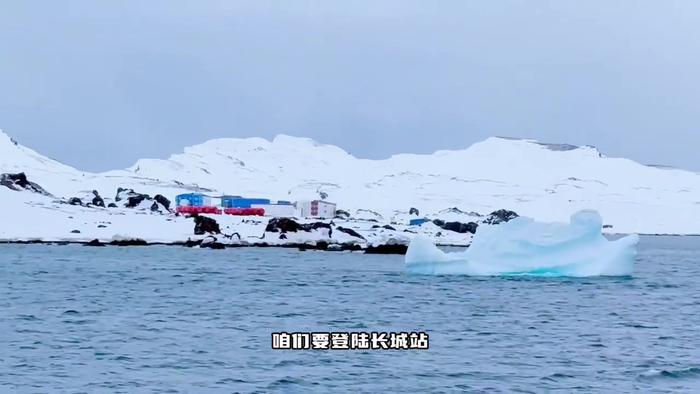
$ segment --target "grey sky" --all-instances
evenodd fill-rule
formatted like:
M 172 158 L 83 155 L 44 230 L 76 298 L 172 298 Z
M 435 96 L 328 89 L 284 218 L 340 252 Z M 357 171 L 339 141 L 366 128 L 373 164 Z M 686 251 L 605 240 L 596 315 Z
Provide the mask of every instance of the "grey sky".
M 140 157 L 164 157 L 190 145 L 215 137 L 273 136 L 279 133 L 306 136 L 342 147 L 359 157 L 381 158 L 397 152 L 430 152 L 437 149 L 465 147 L 490 135 L 537 138 L 545 141 L 595 145 L 609 155 L 627 157 L 647 163 L 663 163 L 697 170 L 700 139 L 700 1 L 678 1 L 308 1 L 38 1 L 4 1 L 0 7 L 0 127 L 26 145 L 81 169 L 98 170 L 127 167 Z

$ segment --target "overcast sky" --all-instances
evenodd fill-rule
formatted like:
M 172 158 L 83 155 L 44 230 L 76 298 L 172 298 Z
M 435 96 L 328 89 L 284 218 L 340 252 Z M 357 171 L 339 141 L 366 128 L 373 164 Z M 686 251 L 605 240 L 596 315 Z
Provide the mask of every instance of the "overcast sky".
M 464 147 L 492 135 L 535 138 L 545 141 L 595 145 L 609 155 L 700 170 L 700 1 L 676 1 L 499 1 L 260 1 L 51 1 L 3 1 L 0 7 L 0 127 L 22 143 L 63 162 L 91 171 L 127 167 L 140 157 L 165 157 L 187 146 L 217 137 L 271 137 L 280 133 L 311 137 L 321 142 L 337 144 L 358 157 L 381 158 L 400 152 L 426 153 L 439 149 Z

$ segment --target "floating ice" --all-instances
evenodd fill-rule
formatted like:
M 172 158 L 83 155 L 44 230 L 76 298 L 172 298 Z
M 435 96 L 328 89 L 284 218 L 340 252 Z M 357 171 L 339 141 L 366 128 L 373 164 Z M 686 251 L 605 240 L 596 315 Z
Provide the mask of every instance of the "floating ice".
M 475 235 L 471 246 L 465 252 L 446 253 L 437 248 L 431 241 L 422 237 L 415 237 L 409 246 L 405 259 L 407 272 L 420 274 L 507 275 L 557 276 L 583 277 L 588 276 L 624 276 L 632 274 L 638 236 L 630 235 L 615 241 L 610 241 L 601 234 L 602 220 L 597 211 L 585 210 L 573 214 L 569 223 L 540 223 L 524 217 L 517 218 L 498 226 L 480 226 Z

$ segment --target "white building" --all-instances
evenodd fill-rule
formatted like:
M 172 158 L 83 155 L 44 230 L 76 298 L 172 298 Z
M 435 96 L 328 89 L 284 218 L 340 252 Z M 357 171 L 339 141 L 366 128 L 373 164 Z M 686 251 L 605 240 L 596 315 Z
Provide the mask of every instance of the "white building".
M 293 217 L 297 216 L 297 210 L 294 205 L 290 204 L 272 204 L 251 204 L 251 208 L 261 208 L 265 210 L 264 216 L 279 217 Z
M 336 204 L 327 201 L 319 200 L 313 200 L 309 201 L 299 201 L 296 203 L 296 207 L 301 217 L 306 217 L 326 219 L 335 217 L 336 209 Z

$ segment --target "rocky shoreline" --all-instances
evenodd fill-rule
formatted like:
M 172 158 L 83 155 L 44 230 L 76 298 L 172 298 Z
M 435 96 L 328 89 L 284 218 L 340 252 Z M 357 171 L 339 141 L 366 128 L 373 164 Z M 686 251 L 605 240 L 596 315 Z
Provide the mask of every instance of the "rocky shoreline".
M 27 245 L 81 245 L 91 247 L 116 247 L 139 246 L 173 246 L 219 250 L 237 248 L 271 248 L 296 249 L 300 251 L 361 252 L 367 254 L 406 254 L 407 245 L 402 244 L 369 246 L 364 248 L 360 245 L 355 243 L 336 243 L 318 242 L 315 244 L 303 243 L 270 244 L 265 242 L 257 243 L 223 243 L 216 240 L 208 241 L 206 239 L 170 242 L 147 242 L 141 239 L 125 240 L 102 242 L 96 239 L 89 241 L 77 241 L 73 240 L 67 241 L 25 240 L 0 240 L 0 245 L 6 244 Z M 457 245 L 439 245 L 442 246 L 461 247 Z
M 322 220 L 307 218 L 240 216 L 205 214 L 180 214 L 174 210 L 169 199 L 160 194 L 151 195 L 135 191 L 131 188 L 118 187 L 113 198 L 102 196 L 97 189 L 88 189 L 81 195 L 57 197 L 22 173 L 0 173 L 0 185 L 10 190 L 11 196 L 21 197 L 19 206 L 24 213 L 18 213 L 16 221 L 24 223 L 25 227 L 0 232 L 0 243 L 31 244 L 83 244 L 89 246 L 131 246 L 168 245 L 216 249 L 244 247 L 277 247 L 303 250 L 350 251 L 372 254 L 405 254 L 411 239 L 417 235 L 428 237 L 437 245 L 467 247 L 479 227 L 497 225 L 517 217 L 518 213 L 502 209 L 483 215 L 473 212 L 465 212 L 455 207 L 422 217 L 418 209 L 411 207 L 404 211 L 396 210 L 391 218 L 385 218 L 377 212 L 367 209 L 359 209 L 353 214 L 340 208 L 334 218 Z M 411 219 L 421 219 L 419 225 L 410 225 Z

